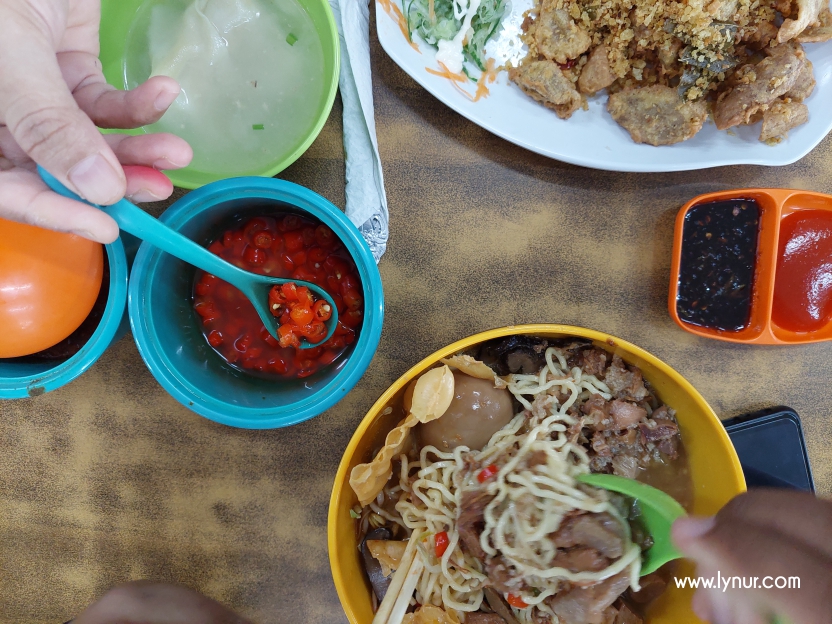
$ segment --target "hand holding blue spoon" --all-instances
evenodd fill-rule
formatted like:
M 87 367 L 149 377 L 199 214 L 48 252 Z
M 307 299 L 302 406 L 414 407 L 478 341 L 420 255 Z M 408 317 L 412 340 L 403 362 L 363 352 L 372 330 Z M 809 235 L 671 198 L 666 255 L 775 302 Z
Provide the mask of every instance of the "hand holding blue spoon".
M 271 277 L 248 272 L 233 265 L 162 223 L 124 198 L 112 206 L 101 206 L 87 202 L 69 190 L 39 165 L 38 173 L 51 190 L 61 195 L 101 209 L 113 218 L 121 229 L 149 243 L 175 257 L 219 278 L 239 289 L 251 302 L 267 330 L 273 337 L 277 338 L 278 320 L 269 310 L 268 295 L 273 286 L 291 282 L 306 287 L 318 298 L 326 300 L 332 308 L 332 316 L 326 323 L 328 332 L 320 343 L 312 344 L 305 339 L 301 340 L 301 349 L 313 348 L 329 339 L 337 326 L 338 312 L 334 300 L 324 289 L 312 283 L 292 279 Z

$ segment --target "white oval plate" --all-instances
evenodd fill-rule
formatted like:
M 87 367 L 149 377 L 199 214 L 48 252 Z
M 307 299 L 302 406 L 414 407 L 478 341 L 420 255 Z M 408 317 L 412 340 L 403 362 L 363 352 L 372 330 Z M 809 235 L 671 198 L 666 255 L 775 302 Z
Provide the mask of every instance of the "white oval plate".
M 460 93 L 448 79 L 430 74 L 426 68 L 438 70 L 434 49 L 414 36 L 417 51 L 404 36 L 395 19 L 377 2 L 377 31 L 382 48 L 400 67 L 429 92 L 455 111 L 487 130 L 513 143 L 553 159 L 596 169 L 629 172 L 660 172 L 693 170 L 728 165 L 748 164 L 777 166 L 790 164 L 802 158 L 818 145 L 832 129 L 832 43 L 806 45 L 807 56 L 813 63 L 817 86 L 806 102 L 811 117 L 807 123 L 791 131 L 788 138 L 771 147 L 759 141 L 760 124 L 718 131 L 711 120 L 693 139 L 670 146 L 655 147 L 634 143 L 627 132 L 614 121 L 606 111 L 606 94 L 589 99 L 589 110 L 579 110 L 567 121 L 559 119 L 554 112 L 535 102 L 509 81 L 506 72 L 500 72 L 495 83 L 489 85 L 490 95 L 474 103 Z M 488 46 L 487 50 L 499 63 L 519 52 L 518 34 L 523 12 L 531 7 L 531 0 L 514 0 L 501 32 Z M 463 88 L 473 94 L 475 87 L 470 83 Z

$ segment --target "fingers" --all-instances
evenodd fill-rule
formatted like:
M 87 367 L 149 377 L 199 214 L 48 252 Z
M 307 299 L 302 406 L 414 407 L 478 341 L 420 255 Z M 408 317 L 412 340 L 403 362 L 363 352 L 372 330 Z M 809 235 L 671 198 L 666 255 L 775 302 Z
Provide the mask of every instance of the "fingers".
M 118 237 L 119 229 L 113 219 L 99 209 L 68 199 L 51 192 L 36 173 L 15 169 L 11 171 L 0 171 L 0 217 L 49 229 L 73 233 L 92 240 L 106 244 L 114 241 Z
M 173 186 L 170 180 L 162 173 L 153 168 L 138 166 L 125 166 L 124 169 L 127 176 L 127 190 L 126 195 L 131 201 L 140 203 L 160 201 L 168 198 L 173 192 Z
M 816 549 L 832 559 L 832 502 L 819 499 L 805 493 L 787 490 L 760 489 L 751 491 L 734 499 L 719 512 L 719 517 L 729 521 L 752 523 L 760 527 L 771 529 L 802 543 L 811 549 Z
M 160 76 L 153 77 L 135 89 L 128 91 L 118 90 L 106 83 L 99 60 L 95 55 L 84 52 L 66 52 L 58 55 L 58 61 L 65 81 L 71 90 L 78 105 L 92 120 L 98 127 L 127 129 L 139 127 L 157 122 L 181 92 L 177 82 L 171 78 Z
M 193 156 L 192 148 L 182 139 L 172 134 L 155 134 L 131 136 L 118 134 L 105 135 L 105 139 L 123 165 L 140 165 L 162 170 L 178 169 L 186 166 L 190 163 Z
M 191 590 L 179 586 L 147 582 L 133 582 L 118 587 L 111 590 L 74 620 L 74 624 L 190 624 L 198 622 L 202 624 L 249 624 L 247 620 L 237 615 L 222 605 Z
M 791 536 L 770 528 L 738 520 L 728 510 L 711 520 L 693 519 L 677 521 L 673 533 L 676 544 L 685 554 L 697 563 L 697 574 L 711 579 L 719 573 L 723 580 L 732 579 L 733 586 L 726 590 L 705 590 L 705 597 L 697 599 L 697 610 L 706 611 L 713 622 L 750 622 L 758 615 L 782 614 L 788 617 L 796 624 L 812 624 L 832 621 L 832 560 L 820 551 Z M 799 589 L 789 588 L 777 589 L 773 582 L 781 576 L 787 582 L 795 577 L 799 579 Z M 756 588 L 738 589 L 733 577 L 744 579 L 746 587 L 754 583 L 753 578 L 758 578 Z M 786 517 L 797 519 L 797 514 L 790 514 Z
M 20 148 L 78 194 L 94 204 L 113 204 L 124 195 L 127 184 L 120 164 L 90 119 L 80 110 L 65 84 L 55 56 L 51 34 L 38 16 L 31 14 L 32 10 L 27 3 L 17 3 L 17 10 L 0 10 L 0 21 L 3 25 L 3 35 L 0 39 L 0 56 L 3 60 L 3 71 L 0 75 L 0 115 Z
M 107 135 L 106 139 L 123 165 L 127 181 L 126 196 L 134 202 L 149 202 L 163 200 L 172 194 L 173 186 L 169 179 L 157 170 L 178 169 L 190 163 L 192 156 L 192 150 L 185 141 L 173 135 L 165 134 L 129 136 L 113 134 Z

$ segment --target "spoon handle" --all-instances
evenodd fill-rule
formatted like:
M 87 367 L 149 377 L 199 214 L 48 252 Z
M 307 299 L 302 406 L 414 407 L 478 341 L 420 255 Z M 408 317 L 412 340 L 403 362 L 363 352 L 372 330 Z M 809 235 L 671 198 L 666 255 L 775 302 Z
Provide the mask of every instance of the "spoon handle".
M 45 183 L 56 193 L 98 208 L 111 216 L 121 229 L 145 241 L 175 257 L 208 272 L 248 293 L 247 273 L 222 259 L 183 235 L 170 228 L 127 200 L 122 200 L 112 206 L 100 206 L 84 200 L 68 189 L 44 169 L 39 166 L 38 170 Z

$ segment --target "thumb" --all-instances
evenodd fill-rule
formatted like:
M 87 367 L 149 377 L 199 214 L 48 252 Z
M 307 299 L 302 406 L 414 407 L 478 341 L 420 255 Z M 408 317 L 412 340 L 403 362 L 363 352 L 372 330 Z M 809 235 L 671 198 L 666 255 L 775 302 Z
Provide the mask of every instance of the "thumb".
M 126 189 L 126 180 L 119 162 L 91 120 L 80 110 L 63 79 L 56 57 L 52 37 L 43 21 L 32 14 L 26 2 L 16 12 L 0 10 L 0 20 L 3 24 L 3 35 L 0 39 L 0 59 L 4 60 L 0 75 L 0 120 L 4 121 L 15 141 L 26 154 L 86 200 L 97 204 L 110 205 L 123 197 Z

